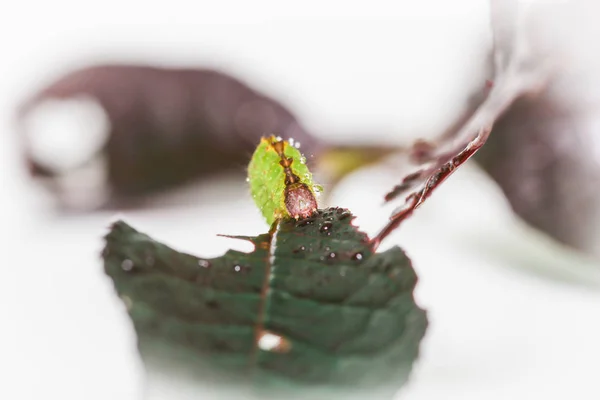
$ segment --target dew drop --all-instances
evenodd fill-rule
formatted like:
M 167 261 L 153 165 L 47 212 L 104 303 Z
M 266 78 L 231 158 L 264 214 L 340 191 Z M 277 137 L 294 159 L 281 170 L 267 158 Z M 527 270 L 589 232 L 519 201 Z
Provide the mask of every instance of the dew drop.
M 250 178 L 248 177 L 246 177 L 245 181 L 248 182 L 250 182 Z
M 300 246 L 293 250 L 293 253 L 297 253 L 302 252 L 306 250 L 306 247 L 303 245 Z
M 301 146 L 301 143 L 297 141 L 296 141 L 294 145 L 294 148 L 295 146 L 298 150 Z
M 211 265 L 209 261 L 207 260 L 202 259 L 198 260 L 198 265 L 203 268 L 210 268 Z
M 343 212 L 339 215 L 339 219 L 342 220 L 346 219 L 352 216 L 351 212 L 345 211 Z
M 279 142 L 283 140 L 284 139 L 280 136 L 278 136 L 274 139 L 278 142 Z
M 129 259 L 122 260 L 121 267 L 123 270 L 128 272 L 133 270 L 134 266 L 134 265 L 133 261 Z
M 294 146 L 295 144 L 295 140 L 292 138 L 291 137 L 288 141 L 288 142 L 290 146 Z
M 353 254 L 351 258 L 356 261 L 361 261 L 363 258 L 363 254 L 360 252 L 356 252 L 358 253 Z
M 250 267 L 238 264 L 236 264 L 233 266 L 233 270 L 236 272 L 247 272 L 251 269 Z
M 305 156 L 301 156 L 300 161 L 301 164 L 306 164 L 306 160 L 307 161 Z
M 277 334 L 265 331 L 260 334 L 257 345 L 261 350 L 265 351 L 281 353 L 286 353 L 290 351 L 291 347 L 291 343 L 285 338 Z
M 332 252 L 328 254 L 328 258 L 331 259 L 333 259 L 337 257 L 337 254 L 334 252 Z
M 313 224 L 314 220 L 312 219 L 302 219 L 304 220 L 300 220 L 296 225 L 296 227 L 302 227 Z
M 324 222 L 319 229 L 321 233 L 325 233 L 330 236 L 333 226 L 334 225 L 330 222 Z

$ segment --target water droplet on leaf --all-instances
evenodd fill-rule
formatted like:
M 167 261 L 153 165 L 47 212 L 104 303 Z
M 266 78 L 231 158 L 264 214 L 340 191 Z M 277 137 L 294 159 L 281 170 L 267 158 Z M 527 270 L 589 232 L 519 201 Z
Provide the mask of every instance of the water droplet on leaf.
M 351 256 L 352 260 L 361 261 L 363 258 L 363 254 L 360 252 L 358 252 Z
M 261 333 L 257 343 L 259 348 L 264 351 L 283 353 L 289 352 L 291 348 L 291 343 L 286 339 L 279 335 L 266 331 Z
M 133 261 L 129 259 L 124 259 L 121 264 L 121 268 L 125 271 L 129 272 L 129 271 L 133 270 L 134 266 L 134 265 Z
M 345 211 L 343 212 L 339 215 L 339 220 L 343 220 L 348 218 L 352 216 L 351 212 Z
M 333 225 L 331 222 L 326 222 L 321 225 L 320 229 L 319 229 L 321 233 L 325 233 L 330 236 Z
M 306 250 L 306 247 L 303 245 L 300 246 L 293 250 L 293 253 L 297 253 L 302 252 Z
M 302 227 L 313 224 L 314 220 L 312 219 L 302 219 L 304 220 L 300 220 L 296 225 L 296 227 Z
M 248 272 L 250 269 L 250 267 L 238 264 L 236 264 L 233 266 L 233 270 L 236 272 Z
M 211 265 L 209 261 L 207 260 L 200 259 L 199 261 L 198 259 L 198 265 L 203 268 L 209 268 Z

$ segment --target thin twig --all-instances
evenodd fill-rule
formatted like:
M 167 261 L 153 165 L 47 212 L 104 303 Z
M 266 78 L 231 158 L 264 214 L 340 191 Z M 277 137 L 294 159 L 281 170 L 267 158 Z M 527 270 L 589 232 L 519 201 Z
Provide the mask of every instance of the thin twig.
M 408 192 L 403 206 L 394 211 L 389 221 L 373 239 L 371 244 L 375 248 L 406 219 L 451 175 L 477 152 L 486 142 L 496 120 L 516 99 L 525 94 L 539 90 L 546 82 L 551 70 L 550 64 L 547 58 L 534 53 L 531 41 L 527 37 L 526 27 L 523 23 L 524 16 L 514 0 L 508 6 L 506 1 L 491 1 L 491 22 L 493 37 L 494 80 L 487 97 L 462 125 L 457 125 L 455 131 L 447 131 L 429 146 L 420 141 L 415 145 L 414 151 L 420 152 L 420 159 L 430 165 L 406 176 L 385 198 L 388 202 Z

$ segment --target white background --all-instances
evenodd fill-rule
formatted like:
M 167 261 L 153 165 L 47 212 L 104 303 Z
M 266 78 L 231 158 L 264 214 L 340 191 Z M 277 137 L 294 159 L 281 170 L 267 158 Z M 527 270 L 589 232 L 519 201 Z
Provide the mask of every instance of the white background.
M 143 62 L 161 65 L 214 66 L 236 75 L 285 103 L 312 131 L 326 132 L 332 140 L 376 140 L 397 142 L 438 132 L 459 110 L 468 93 L 486 78 L 482 71 L 490 41 L 487 2 L 481 0 L 368 2 L 305 1 L 294 4 L 272 1 L 171 2 L 158 8 L 146 1 L 107 1 L 91 3 L 70 1 L 10 2 L 0 11 L 0 183 L 1 268 L 0 283 L 0 399 L 137 399 L 142 395 L 143 371 L 136 352 L 134 335 L 124 310 L 102 270 L 98 255 L 107 226 L 117 216 L 107 213 L 66 217 L 53 214 L 49 199 L 27 179 L 20 163 L 12 118 L 15 106 L 36 89 L 72 69 L 98 62 Z M 519 399 L 542 398 L 600 399 L 600 270 L 598 264 L 560 248 L 515 221 L 495 187 L 472 166 L 456 174 L 385 247 L 400 243 L 409 253 L 420 276 L 416 300 L 429 311 L 430 325 L 412 381 L 402 394 L 407 399 Z M 134 226 L 179 249 L 212 257 L 239 243 L 214 236 L 218 233 L 253 234 L 266 230 L 242 183 L 224 179 L 202 184 L 187 208 L 130 212 L 122 216 Z M 350 176 L 335 192 L 332 203 L 349 207 L 360 217 L 357 222 L 371 234 L 381 226 L 390 209 L 380 209 L 381 197 L 398 179 L 390 168 L 379 167 Z

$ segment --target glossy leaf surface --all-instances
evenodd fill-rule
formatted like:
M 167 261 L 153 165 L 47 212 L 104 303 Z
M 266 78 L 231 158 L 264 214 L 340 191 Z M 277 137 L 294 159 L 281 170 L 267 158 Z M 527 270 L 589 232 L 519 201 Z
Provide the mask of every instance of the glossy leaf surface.
M 126 305 L 137 332 L 142 355 L 147 362 L 159 347 L 163 349 L 162 355 L 179 356 L 186 368 L 198 371 L 196 379 L 215 379 L 251 385 L 253 391 L 265 394 L 283 391 L 314 398 L 314 391 L 332 391 L 327 398 L 345 388 L 353 391 L 380 388 L 390 397 L 407 379 L 427 326 L 426 314 L 414 303 L 413 292 L 417 278 L 409 260 L 400 248 L 394 247 L 384 252 L 374 253 L 367 236 L 351 224 L 353 217 L 349 211 L 338 207 L 319 211 L 311 218 L 299 221 L 284 219 L 275 223 L 270 233 L 252 237 L 239 237 L 254 243 L 255 251 L 248 253 L 229 251 L 219 258 L 205 259 L 178 252 L 137 231 L 122 221 L 115 223 L 106 238 L 107 243 L 103 254 L 106 272 Z

